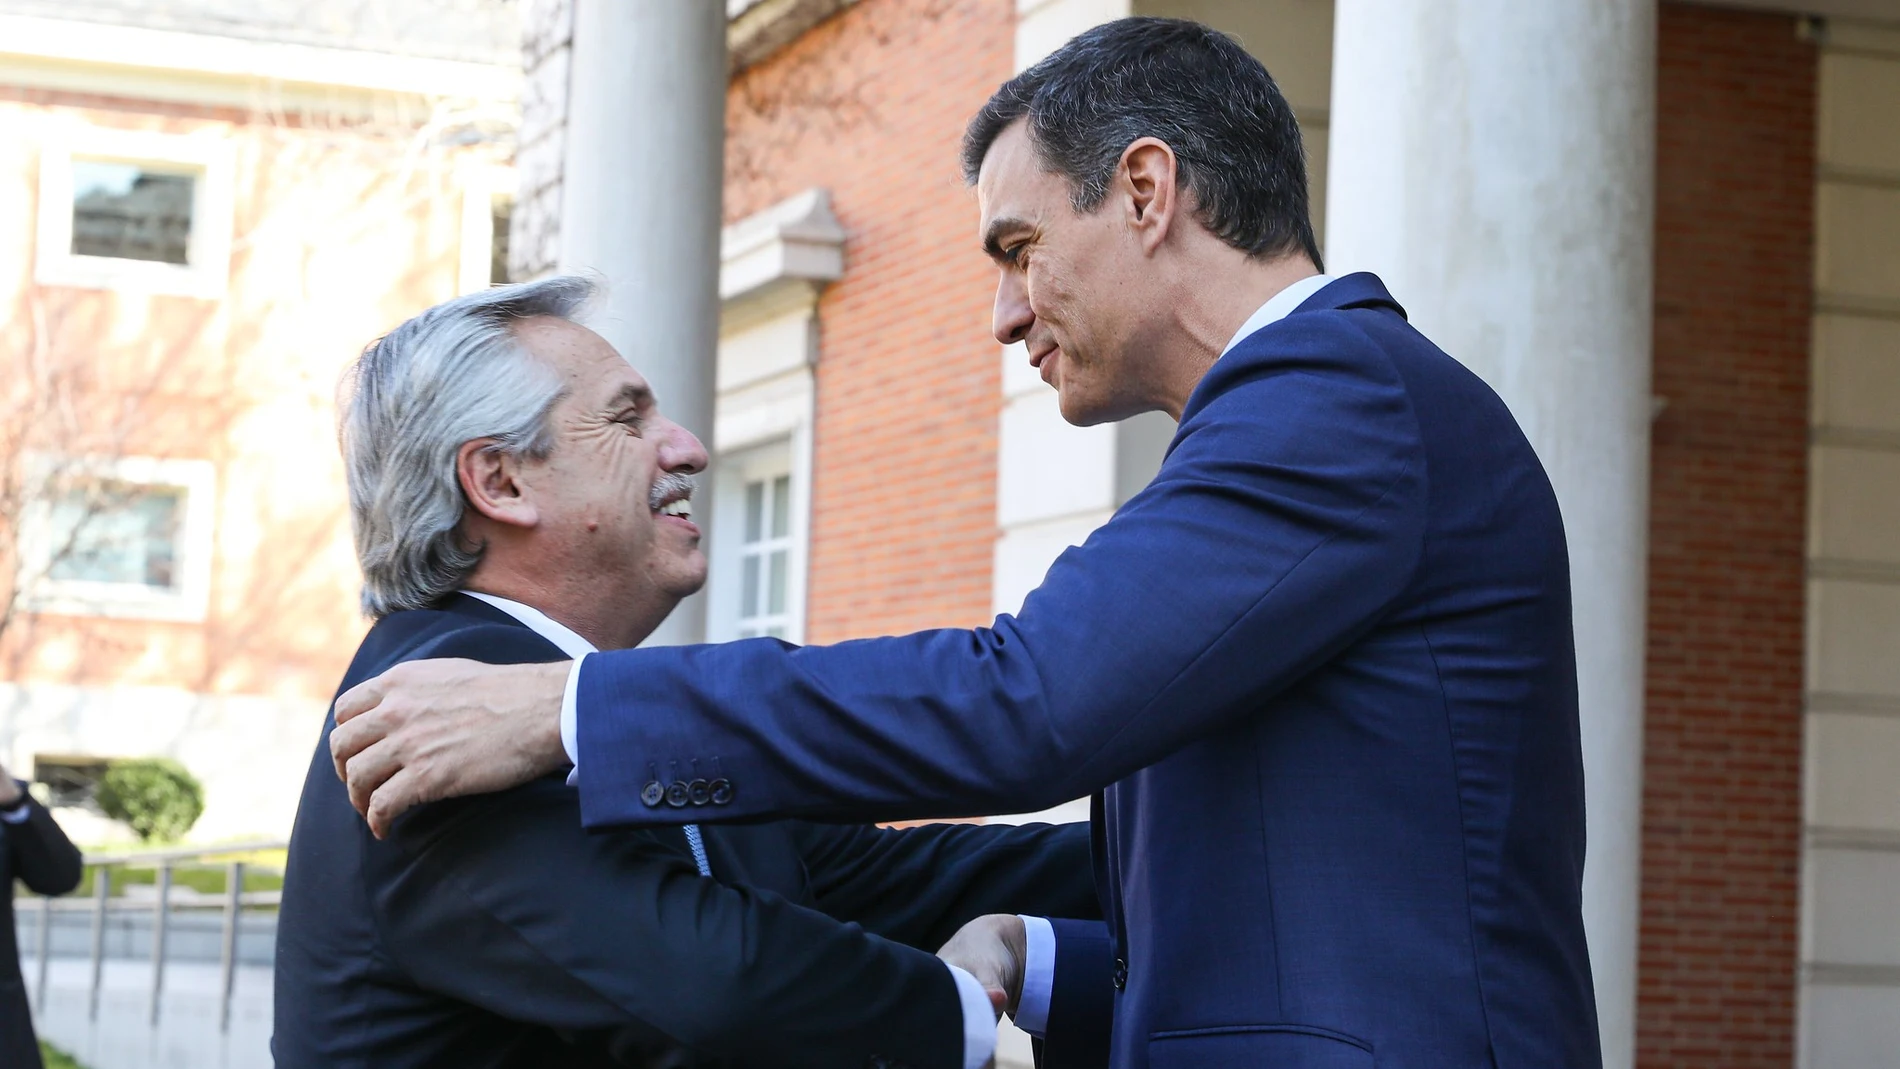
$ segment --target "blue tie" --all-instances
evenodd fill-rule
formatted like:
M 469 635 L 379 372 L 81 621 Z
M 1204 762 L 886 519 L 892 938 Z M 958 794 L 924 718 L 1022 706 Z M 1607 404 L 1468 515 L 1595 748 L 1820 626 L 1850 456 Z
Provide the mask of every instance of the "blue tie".
M 707 855 L 699 827 L 695 824 L 687 824 L 683 829 L 691 852 L 700 875 L 704 877 L 710 877 L 711 873 Z

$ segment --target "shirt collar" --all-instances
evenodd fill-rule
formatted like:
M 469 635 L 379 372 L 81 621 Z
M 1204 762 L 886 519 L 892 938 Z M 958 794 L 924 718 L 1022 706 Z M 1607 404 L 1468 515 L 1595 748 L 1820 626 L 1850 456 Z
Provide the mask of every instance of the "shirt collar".
M 598 652 L 597 647 L 569 628 L 530 606 L 505 598 L 482 592 L 465 590 L 461 592 L 487 603 L 508 614 L 558 648 L 570 658 L 576 660 L 587 654 Z
M 1247 337 L 1292 313 L 1312 295 L 1332 281 L 1334 277 L 1324 274 L 1318 274 L 1300 280 L 1288 286 L 1273 296 L 1254 313 L 1239 329 L 1222 351 L 1222 355 L 1231 350 Z

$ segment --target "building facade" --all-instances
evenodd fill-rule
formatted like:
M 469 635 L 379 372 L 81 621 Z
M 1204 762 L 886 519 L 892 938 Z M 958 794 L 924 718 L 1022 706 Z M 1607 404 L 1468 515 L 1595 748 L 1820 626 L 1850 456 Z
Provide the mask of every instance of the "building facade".
M 91 846 L 126 836 L 88 804 L 90 788 L 111 758 L 156 755 L 178 758 L 206 787 L 206 811 L 191 835 L 198 842 L 286 836 L 302 778 L 336 683 L 364 628 L 333 416 L 339 373 L 366 342 L 425 306 L 492 281 L 497 207 L 513 195 L 512 152 L 518 79 L 518 23 L 511 7 L 444 0 L 392 5 L 7 1 L 0 12 L 0 382 L 0 758 L 13 773 L 43 782 L 73 838 Z
M 1306 131 L 1321 237 L 1334 270 L 1378 270 L 1423 329 L 1499 388 L 1553 472 L 1572 538 L 1592 827 L 1586 899 L 1609 1066 L 1885 1066 L 1900 1045 L 1900 535 L 1900 38 L 1900 6 L 1883 0 L 1418 4 L 1350 0 L 728 0 L 723 59 L 704 28 L 690 31 L 700 60 L 726 67 L 715 415 L 714 574 L 704 626 L 715 639 L 768 630 L 818 642 L 942 625 L 977 625 L 1016 608 L 1056 554 L 1101 523 L 1153 474 L 1172 427 L 1158 416 L 1088 430 L 1068 427 L 1024 361 L 988 339 L 992 276 L 975 249 L 974 202 L 955 169 L 961 127 L 996 85 L 1089 25 L 1131 13 L 1193 17 L 1232 33 L 1274 72 Z M 583 265 L 563 242 L 564 184 L 599 166 L 600 152 L 566 126 L 569 104 L 609 90 L 581 62 L 596 0 L 530 3 L 515 265 L 524 274 Z M 671 134 L 631 117 L 625 133 L 665 159 Z

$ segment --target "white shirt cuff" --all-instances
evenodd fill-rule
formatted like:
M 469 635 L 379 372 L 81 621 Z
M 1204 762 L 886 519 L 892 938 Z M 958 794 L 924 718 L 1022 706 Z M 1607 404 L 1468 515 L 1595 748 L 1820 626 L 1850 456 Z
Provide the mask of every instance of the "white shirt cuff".
M 578 781 L 577 732 L 577 698 L 581 667 L 587 656 L 574 659 L 565 687 L 560 718 L 560 732 L 562 744 L 572 767 L 567 778 L 568 785 L 576 785 Z
M 1045 1035 L 1052 998 L 1056 951 L 1056 943 L 1052 924 L 1044 917 L 1020 916 L 1025 926 L 1026 948 L 1022 988 L 1013 1022 L 1024 1032 L 1040 1037 Z
M 973 975 L 957 966 L 946 963 L 956 983 L 964 1018 L 963 1069 L 982 1069 L 993 1058 L 997 1042 L 996 1015 L 986 991 Z

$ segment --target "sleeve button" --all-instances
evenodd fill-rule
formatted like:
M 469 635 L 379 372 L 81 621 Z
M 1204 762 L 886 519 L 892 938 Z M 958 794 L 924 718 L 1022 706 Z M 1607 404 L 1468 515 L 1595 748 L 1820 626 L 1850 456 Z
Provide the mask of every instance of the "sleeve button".
M 711 789 L 709 783 L 704 779 L 696 779 L 687 784 L 689 801 L 694 807 L 707 805 L 711 797 Z
M 728 805 L 732 802 L 734 795 L 734 786 L 727 778 L 715 778 L 708 784 L 711 803 L 718 806 Z
M 683 781 L 676 780 L 665 790 L 665 800 L 668 806 L 675 808 L 681 808 L 687 805 L 689 792 L 687 784 Z
M 658 781 L 654 780 L 647 783 L 641 790 L 640 797 L 643 804 L 650 808 L 658 806 L 664 800 L 665 790 Z

